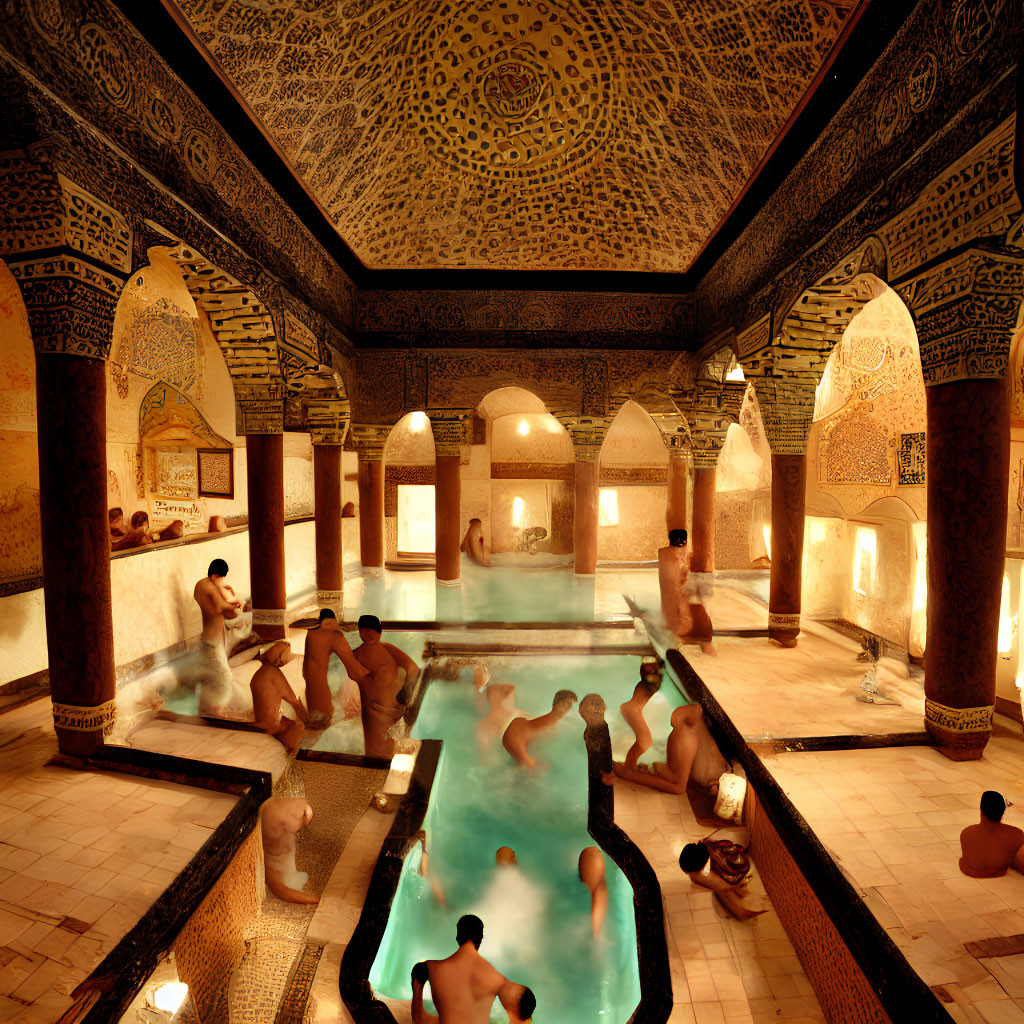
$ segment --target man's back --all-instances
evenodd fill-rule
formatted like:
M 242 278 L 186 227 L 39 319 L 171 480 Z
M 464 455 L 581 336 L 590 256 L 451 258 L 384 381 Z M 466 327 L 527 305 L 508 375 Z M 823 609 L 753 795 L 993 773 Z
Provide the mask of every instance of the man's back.
M 968 876 L 981 878 L 1002 876 L 1014 863 L 1015 856 L 1024 844 L 1024 831 L 1017 827 L 994 822 L 983 822 L 964 829 L 960 836 L 962 855 L 959 864 L 961 871 Z
M 280 668 L 273 665 L 263 664 L 252 677 L 250 684 L 253 700 L 254 719 L 258 722 L 279 719 L 281 701 L 285 695 L 287 680 Z
M 487 1024 L 493 1002 L 506 979 L 470 945 L 464 945 L 452 956 L 440 961 L 427 961 L 433 1002 L 438 1011 L 440 1024 Z

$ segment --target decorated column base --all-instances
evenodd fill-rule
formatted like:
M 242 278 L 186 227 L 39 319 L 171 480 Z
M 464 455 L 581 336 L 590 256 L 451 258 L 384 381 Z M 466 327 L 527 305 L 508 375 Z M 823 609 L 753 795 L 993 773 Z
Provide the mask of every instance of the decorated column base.
M 975 760 L 980 758 L 991 735 L 994 706 L 985 706 L 969 708 L 951 708 L 926 698 L 925 705 L 925 728 L 931 738 L 945 756 L 955 761 Z

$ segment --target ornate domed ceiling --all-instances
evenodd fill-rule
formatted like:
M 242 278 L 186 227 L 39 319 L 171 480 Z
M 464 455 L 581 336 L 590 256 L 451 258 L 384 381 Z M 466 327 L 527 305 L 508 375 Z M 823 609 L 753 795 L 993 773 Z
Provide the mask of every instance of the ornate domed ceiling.
M 224 0 L 176 0 L 183 15 L 363 263 L 381 269 L 446 268 L 685 271 L 714 232 L 799 104 L 861 0 Z

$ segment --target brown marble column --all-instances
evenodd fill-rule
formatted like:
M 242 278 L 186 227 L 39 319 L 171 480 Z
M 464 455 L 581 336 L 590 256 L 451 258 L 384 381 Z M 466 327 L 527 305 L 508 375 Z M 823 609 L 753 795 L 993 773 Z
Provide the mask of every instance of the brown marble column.
M 359 532 L 360 544 L 360 558 L 364 569 L 382 570 L 384 562 L 383 520 L 384 516 L 384 464 L 380 454 L 359 449 L 358 456 Z
M 460 580 L 461 508 L 461 473 L 460 466 L 463 455 L 468 451 L 472 413 L 471 409 L 428 410 L 435 447 L 435 560 L 437 581 L 444 584 L 454 584 Z
M 254 629 L 263 639 L 285 638 L 287 605 L 285 567 L 283 434 L 250 434 L 246 436 L 249 531 L 249 557 Z
M 772 454 L 772 495 L 771 564 L 769 607 L 769 639 L 787 648 L 796 646 L 800 625 L 806 477 L 806 456 L 802 454 Z
M 678 529 L 687 529 L 687 514 L 688 464 L 685 452 L 670 448 L 667 476 L 667 492 L 666 523 L 667 531 Z
M 460 456 L 437 454 L 435 458 L 435 555 L 437 580 L 446 583 L 457 582 L 460 577 L 460 541 L 461 483 Z
M 956 761 L 980 758 L 989 738 L 994 701 L 1000 604 L 1004 572 L 1009 454 L 1009 393 L 1006 379 L 958 380 L 927 387 L 927 441 L 926 456 L 928 593 L 925 662 L 926 729 L 943 754 Z
M 695 453 L 692 523 L 689 538 L 691 553 L 690 572 L 713 573 L 715 566 L 715 519 L 716 467 L 717 455 L 701 457 L 706 453 Z
M 313 444 L 317 602 L 325 606 L 340 605 L 343 599 L 343 567 L 341 517 L 342 448 L 340 444 Z
M 56 353 L 37 352 L 36 375 L 41 530 L 45 608 L 50 687 L 58 745 L 62 753 L 85 758 L 103 746 L 103 728 L 112 723 L 114 715 L 115 677 L 111 600 L 106 451 L 106 370 L 104 361 Z
M 599 470 L 597 461 L 581 461 L 578 456 L 575 465 L 574 506 L 574 571 L 576 575 L 590 575 L 596 573 L 598 533 L 598 478 Z

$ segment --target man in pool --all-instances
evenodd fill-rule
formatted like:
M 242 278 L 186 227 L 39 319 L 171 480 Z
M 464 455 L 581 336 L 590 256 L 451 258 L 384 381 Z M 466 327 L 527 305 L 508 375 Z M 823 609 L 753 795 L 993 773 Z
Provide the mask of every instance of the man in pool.
M 368 670 L 357 661 L 348 642 L 339 629 L 335 612 L 325 608 L 319 612 L 319 625 L 307 631 L 304 649 L 302 674 L 306 685 L 306 702 L 310 717 L 309 724 L 312 729 L 323 729 L 330 725 L 333 718 L 334 706 L 328 680 L 328 671 L 331 655 L 336 654 L 341 661 L 349 677 L 357 684 L 369 674 Z
M 233 695 L 233 682 L 225 647 L 225 621 L 237 617 L 241 603 L 224 581 L 229 571 L 227 563 L 222 559 L 215 559 L 209 564 L 207 577 L 198 581 L 194 589 L 194 598 L 201 611 L 203 624 L 200 648 L 198 653 L 201 686 L 199 708 L 201 714 L 221 714 Z
M 962 854 L 958 865 L 963 874 L 976 878 L 991 878 L 1004 876 L 1011 866 L 1024 873 L 1024 832 L 1020 828 L 1002 823 L 1002 817 L 1008 804 L 1004 797 L 996 791 L 985 791 L 980 799 L 980 823 L 965 828 L 960 835 Z
M 599 847 L 590 845 L 582 851 L 578 863 L 578 872 L 580 880 L 587 888 L 591 895 L 591 914 L 593 935 L 597 937 L 607 913 L 609 899 L 605 873 L 604 857 Z
M 304 730 L 307 713 L 301 702 L 292 689 L 281 669 L 291 658 L 290 644 L 282 639 L 262 645 L 258 656 L 261 666 L 250 680 L 255 724 L 283 744 L 290 755 L 296 753 Z M 281 700 L 291 705 L 297 715 L 294 720 L 281 715 Z
M 512 719 L 524 715 L 522 711 L 515 707 L 515 686 L 505 683 L 491 683 L 486 690 L 486 697 L 490 711 L 478 722 L 476 730 L 476 740 L 481 752 L 489 749 L 504 732 Z
M 662 680 L 661 671 L 657 663 L 653 661 L 646 661 L 641 664 L 641 677 L 634 690 L 632 698 L 620 706 L 620 710 L 626 722 L 634 732 L 635 741 L 627 753 L 624 764 L 627 769 L 636 769 L 639 757 L 652 746 L 653 740 L 650 730 L 644 718 L 643 711 L 652 696 L 660 690 Z
M 296 849 L 296 834 L 312 819 L 313 810 L 305 798 L 271 798 L 261 806 L 260 816 L 266 884 L 272 895 L 287 902 L 308 905 L 318 904 L 318 896 L 304 892 L 299 886 L 305 883 L 306 875 L 296 871 L 295 861 Z
M 483 936 L 483 921 L 474 915 L 465 915 L 458 920 L 456 939 L 459 949 L 445 960 L 431 960 L 418 962 L 412 969 L 412 1021 L 417 1024 L 487 1024 L 495 996 L 499 999 L 513 1024 L 523 1024 L 531 1019 L 536 1005 L 536 1000 L 531 990 L 506 979 L 478 952 Z M 439 1016 L 428 1014 L 423 1007 L 423 989 L 429 980 L 431 995 Z
M 466 533 L 461 543 L 460 550 L 465 553 L 477 564 L 487 566 L 491 565 L 489 546 L 485 541 L 481 519 L 473 518 L 470 522 Z
M 619 778 L 664 792 L 678 795 L 685 792 L 698 743 L 697 725 L 701 717 L 700 705 L 688 705 L 674 709 L 671 719 L 672 730 L 668 738 L 666 748 L 666 762 L 656 762 L 648 766 L 637 766 L 630 768 L 624 763 L 613 762 L 613 771 L 604 774 L 603 781 L 609 786 L 615 784 Z
M 536 718 L 517 717 L 508 725 L 502 737 L 503 746 L 519 765 L 532 769 L 536 768 L 539 764 L 528 752 L 528 746 L 538 735 L 555 727 L 558 723 L 572 708 L 579 698 L 570 690 L 560 690 L 554 696 L 551 711 Z
M 405 706 L 397 700 L 403 687 L 410 692 L 421 670 L 410 657 L 394 645 L 382 642 L 382 626 L 378 617 L 364 614 L 358 621 L 358 631 L 362 644 L 354 650 L 355 659 L 368 671 L 363 680 L 357 680 L 360 692 L 362 721 L 366 756 L 389 758 L 394 754 L 394 740 L 389 731 L 405 712 Z

